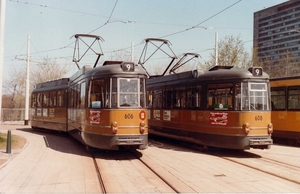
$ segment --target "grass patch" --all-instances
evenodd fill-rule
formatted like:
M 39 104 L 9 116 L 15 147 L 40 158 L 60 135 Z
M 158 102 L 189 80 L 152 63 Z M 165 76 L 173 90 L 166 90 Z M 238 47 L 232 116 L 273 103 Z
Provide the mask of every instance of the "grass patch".
M 23 148 L 24 144 L 25 146 L 26 140 L 26 139 L 20 136 L 14 135 L 12 133 L 11 138 L 11 148 L 14 149 L 19 149 Z M 7 133 L 0 133 L 0 149 L 6 149 L 7 141 Z

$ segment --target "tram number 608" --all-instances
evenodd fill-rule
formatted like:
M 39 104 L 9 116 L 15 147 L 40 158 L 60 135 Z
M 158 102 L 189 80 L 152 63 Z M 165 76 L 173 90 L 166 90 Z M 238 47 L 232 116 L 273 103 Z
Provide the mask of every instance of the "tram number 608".
M 263 119 L 262 115 L 259 115 L 255 116 L 255 121 L 262 121 Z
M 125 114 L 124 117 L 126 119 L 133 119 L 133 114 L 127 113 L 129 114 Z

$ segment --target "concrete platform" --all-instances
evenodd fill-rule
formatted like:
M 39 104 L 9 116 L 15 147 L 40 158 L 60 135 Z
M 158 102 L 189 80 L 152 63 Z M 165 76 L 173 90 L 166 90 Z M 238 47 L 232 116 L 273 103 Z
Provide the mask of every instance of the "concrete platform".
M 10 129 L 12 134 L 21 136 L 27 139 L 27 143 L 22 150 L 12 150 L 11 154 L 5 153 L 5 150 L 0 150 L 0 158 L 8 160 L 0 166 L 0 194 L 5 193 L 102 193 L 98 180 L 93 161 L 89 152 L 86 151 L 84 146 L 72 138 L 67 134 L 52 133 L 44 131 L 34 130 L 27 126 L 21 125 L 0 125 L 0 132 L 5 133 Z M 261 172 L 257 170 L 222 159 L 209 153 L 196 152 L 182 146 L 171 145 L 153 141 L 149 141 L 149 148 L 141 151 L 142 155 L 141 159 L 145 161 L 159 173 L 164 179 L 170 181 L 181 193 L 298 193 L 300 190 L 300 185 L 290 181 L 276 177 L 270 174 Z M 113 158 L 110 160 L 106 160 L 106 169 L 112 176 L 118 176 L 118 180 L 124 182 L 124 180 L 131 182 L 120 189 L 126 193 L 136 193 L 138 187 L 134 183 L 140 183 L 142 178 L 143 187 L 151 186 L 149 182 L 158 181 L 151 176 L 140 173 L 127 172 L 119 160 Z M 293 148 L 273 146 L 270 150 L 254 150 L 252 155 L 274 157 L 274 160 L 281 158 L 285 161 L 293 160 L 292 164 L 299 167 L 300 158 L 298 148 Z M 249 158 L 241 158 L 242 161 L 247 160 L 258 162 L 254 156 Z M 136 160 L 127 160 L 126 165 L 132 165 Z M 124 175 L 120 175 L 120 171 L 125 171 Z M 269 168 L 269 163 L 267 165 L 262 168 Z M 98 155 L 100 159 L 105 157 Z M 259 163 L 256 165 L 260 166 L 263 164 Z M 149 193 L 153 190 L 148 189 Z M 162 191 L 158 189 L 154 191 Z M 134 189 L 130 188 L 131 185 Z
M 60 136 L 49 133 L 42 133 L 32 130 L 30 127 L 22 125 L 0 125 L 0 133 L 7 133 L 7 130 L 11 130 L 12 134 L 24 137 L 28 140 L 23 150 L 12 150 L 12 154 L 7 154 L 5 149 L 0 151 L 0 158 L 8 160 L 0 166 L 0 193 L 97 193 L 101 192 L 94 165 L 91 157 L 81 144 L 65 135 Z

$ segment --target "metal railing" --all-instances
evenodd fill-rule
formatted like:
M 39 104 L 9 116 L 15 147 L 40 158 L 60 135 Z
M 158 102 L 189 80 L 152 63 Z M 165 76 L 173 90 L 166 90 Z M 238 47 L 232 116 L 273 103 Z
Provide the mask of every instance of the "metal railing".
M 1 117 L 2 117 L 0 121 L 5 122 L 11 122 L 20 121 L 24 121 L 25 117 L 25 108 L 2 108 L 1 111 L 2 111 L 1 113 Z

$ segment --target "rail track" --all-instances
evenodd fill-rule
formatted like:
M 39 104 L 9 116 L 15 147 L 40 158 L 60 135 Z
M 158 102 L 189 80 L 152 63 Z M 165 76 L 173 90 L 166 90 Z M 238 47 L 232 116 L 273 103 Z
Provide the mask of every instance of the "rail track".
M 273 145 L 273 149 L 263 150 L 256 150 L 252 149 L 244 151 L 233 150 L 212 148 L 213 149 L 208 149 L 203 147 L 199 147 L 191 144 L 187 144 L 183 143 L 181 147 L 188 148 L 191 150 L 196 150 L 204 154 L 215 156 L 228 161 L 260 172 L 300 185 L 299 175 L 300 169 L 300 154 L 296 147 L 286 147 L 277 145 Z M 161 144 L 159 140 L 155 142 L 155 147 L 160 147 L 164 145 L 164 139 Z M 167 139 L 167 144 L 170 143 Z M 225 175 L 221 173 L 220 175 Z
M 240 152 L 238 153 L 233 154 L 235 155 L 229 156 L 219 155 L 221 158 L 253 169 L 260 171 L 285 180 L 296 183 L 296 184 L 300 184 L 299 175 L 300 169 L 300 165 L 295 165 L 282 160 L 270 158 L 266 156 L 260 156 L 247 152 Z
M 100 187 L 103 193 L 107 193 L 107 191 L 104 184 L 101 174 L 99 170 L 99 168 L 96 161 L 94 154 L 92 154 L 92 156 L 95 168 L 97 174 Z
M 164 192 L 173 193 L 180 193 L 173 184 L 166 179 L 156 170 L 149 164 L 145 160 L 141 159 L 141 154 L 137 151 L 132 152 L 126 151 L 122 152 L 104 151 L 98 152 L 92 154 L 94 162 L 95 168 L 98 174 L 99 183 L 103 193 L 145 192 L 149 193 L 151 192 L 160 193 Z
M 130 152 L 128 151 L 99 151 L 93 153 L 95 169 L 98 173 L 99 183 L 103 193 L 145 192 L 152 193 L 175 193 L 220 192 L 235 192 L 239 191 L 250 192 L 267 192 L 298 191 L 300 188 L 300 183 L 298 176 L 300 169 L 299 158 L 300 160 L 300 153 L 294 156 L 294 151 L 289 153 L 275 149 L 271 150 L 254 151 L 250 150 L 238 152 L 238 151 L 219 149 L 195 149 L 195 147 L 189 147 L 185 144 L 181 145 L 177 143 L 150 140 L 149 148 L 146 150 Z

